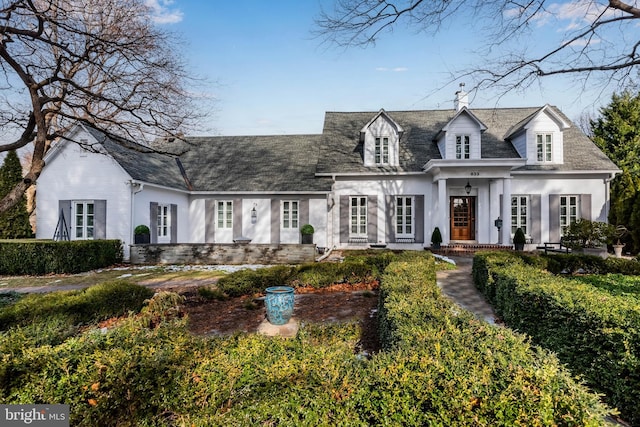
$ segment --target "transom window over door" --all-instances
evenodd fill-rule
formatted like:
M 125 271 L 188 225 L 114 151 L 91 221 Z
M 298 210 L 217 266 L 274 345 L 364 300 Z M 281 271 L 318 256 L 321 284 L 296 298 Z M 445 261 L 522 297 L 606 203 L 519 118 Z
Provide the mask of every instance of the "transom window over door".
M 375 140 L 375 164 L 389 164 L 389 137 L 376 137 Z
M 227 228 L 229 229 L 233 227 L 233 201 L 217 201 L 217 224 L 218 228 Z
M 75 239 L 88 240 L 94 238 L 94 202 L 74 202 L 74 217 Z
M 470 135 L 456 135 L 456 159 L 470 159 Z
M 413 231 L 414 215 L 414 204 L 413 197 L 409 196 L 400 196 L 396 198 L 396 237 L 403 238 L 413 237 L 414 229 Z
M 561 234 L 564 235 L 568 226 L 579 219 L 579 196 L 560 196 L 560 222 Z
M 515 234 L 517 228 L 521 228 L 525 235 L 528 235 L 528 206 L 529 204 L 527 196 L 512 196 L 511 201 L 511 235 Z
M 299 201 L 282 201 L 282 227 L 285 229 L 297 229 L 299 226 Z
M 350 237 L 367 237 L 367 197 L 358 196 L 360 197 L 350 197 Z
M 552 134 L 536 134 L 537 157 L 537 161 L 542 162 L 552 162 Z

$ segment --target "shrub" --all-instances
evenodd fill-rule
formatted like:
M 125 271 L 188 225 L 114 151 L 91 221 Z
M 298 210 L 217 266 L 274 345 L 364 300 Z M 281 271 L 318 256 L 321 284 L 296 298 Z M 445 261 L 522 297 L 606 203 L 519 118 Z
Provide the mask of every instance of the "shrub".
M 123 281 L 114 281 L 92 286 L 83 290 L 73 291 L 60 291 L 47 294 L 31 294 L 0 310 L 0 330 L 6 330 L 15 326 L 23 326 L 34 323 L 58 321 L 72 325 L 82 325 L 126 314 L 130 311 L 139 311 L 144 301 L 153 295 L 153 291 L 148 288 Z
M 432 232 L 431 243 L 434 245 L 440 245 L 442 242 L 442 236 L 439 227 L 435 227 L 433 233 Z
M 150 234 L 150 230 L 149 227 L 143 224 L 136 226 L 134 230 L 134 235 L 141 235 Z
M 306 235 L 314 234 L 314 227 L 310 224 L 306 224 L 302 226 L 300 230 L 301 234 Z
M 556 353 L 562 362 L 584 377 L 590 386 L 606 395 L 608 401 L 619 408 L 624 416 L 635 425 L 640 422 L 640 414 L 637 403 L 640 398 L 640 307 L 637 298 L 628 296 L 624 293 L 549 274 L 527 265 L 514 256 L 507 260 L 503 254 L 486 253 L 476 255 L 473 266 L 479 270 L 475 276 L 476 284 L 491 301 L 498 315 L 511 327 L 530 335 L 535 342 Z M 483 284 L 478 280 L 487 280 Z
M 15 242 L 7 241 L 0 241 L 0 274 L 9 275 L 41 275 L 53 273 L 66 273 L 73 274 L 105 267 L 122 262 L 123 253 L 121 240 L 88 240 L 66 241 L 24 240 Z

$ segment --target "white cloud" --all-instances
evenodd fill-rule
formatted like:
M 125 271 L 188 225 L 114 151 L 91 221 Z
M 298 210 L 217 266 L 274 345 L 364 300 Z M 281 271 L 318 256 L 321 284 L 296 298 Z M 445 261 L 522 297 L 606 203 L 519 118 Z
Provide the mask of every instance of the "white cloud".
M 146 0 L 146 5 L 151 9 L 151 18 L 155 24 L 171 24 L 180 22 L 183 18 L 183 12 L 178 9 L 170 7 L 175 2 L 172 0 Z
M 570 44 L 571 46 L 580 47 L 589 45 L 598 44 L 601 42 L 601 39 L 595 38 L 590 39 L 586 38 L 582 38 L 572 41 Z
M 403 72 L 408 71 L 408 68 L 406 67 L 396 67 L 389 69 L 391 68 L 383 67 L 378 67 L 374 70 L 381 72 L 385 72 L 389 71 L 396 72 Z

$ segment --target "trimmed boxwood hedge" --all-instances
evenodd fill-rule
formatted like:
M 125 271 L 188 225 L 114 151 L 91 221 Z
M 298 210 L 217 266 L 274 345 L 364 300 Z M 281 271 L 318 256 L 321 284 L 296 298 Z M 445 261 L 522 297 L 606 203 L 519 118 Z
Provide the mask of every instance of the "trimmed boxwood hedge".
M 0 275 L 40 275 L 54 273 L 65 273 L 72 274 L 110 266 L 122 262 L 123 256 L 122 242 L 118 240 L 87 240 L 65 241 L 29 240 L 0 240 Z
M 372 397 L 372 405 L 379 404 L 391 424 L 404 425 L 408 418 L 399 418 L 404 408 L 413 408 L 415 418 L 408 424 L 431 425 L 603 425 L 606 409 L 587 388 L 576 383 L 570 374 L 551 353 L 529 344 L 525 336 L 507 329 L 494 327 L 473 317 L 470 313 L 460 309 L 442 294 L 436 284 L 432 259 L 415 259 L 410 262 L 391 263 L 381 278 L 379 323 L 382 343 L 386 351 L 379 356 L 386 363 L 380 363 L 379 390 Z
M 590 386 L 606 395 L 607 401 L 619 408 L 623 417 L 635 425 L 640 425 L 640 329 L 640 305 L 636 299 L 614 294 L 588 284 L 552 274 L 526 264 L 519 257 L 503 252 L 477 254 L 474 259 L 473 272 L 476 285 L 493 305 L 497 313 L 510 327 L 529 334 L 535 342 L 556 353 L 561 361 L 569 366 L 576 373 L 582 375 Z

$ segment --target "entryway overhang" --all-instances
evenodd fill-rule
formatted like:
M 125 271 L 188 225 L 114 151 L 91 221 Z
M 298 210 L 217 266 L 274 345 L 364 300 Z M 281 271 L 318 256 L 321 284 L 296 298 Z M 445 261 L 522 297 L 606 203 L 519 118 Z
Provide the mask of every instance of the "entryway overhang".
M 472 178 L 490 179 L 507 178 L 511 176 L 511 171 L 525 165 L 526 159 L 517 158 L 515 159 L 474 159 L 460 160 L 440 159 L 432 160 L 425 164 L 423 168 L 424 172 L 431 175 L 433 182 L 444 179 L 459 178 L 463 178 L 467 179 Z

